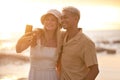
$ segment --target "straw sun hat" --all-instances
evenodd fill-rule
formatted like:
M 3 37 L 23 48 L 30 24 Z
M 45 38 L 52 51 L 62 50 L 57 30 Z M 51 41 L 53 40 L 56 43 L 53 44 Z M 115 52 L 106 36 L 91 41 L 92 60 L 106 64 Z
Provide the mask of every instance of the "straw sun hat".
M 58 10 L 54 9 L 50 9 L 48 12 L 41 17 L 41 23 L 44 24 L 45 17 L 49 14 L 51 14 L 55 16 L 58 20 L 59 23 L 61 23 L 61 14 Z

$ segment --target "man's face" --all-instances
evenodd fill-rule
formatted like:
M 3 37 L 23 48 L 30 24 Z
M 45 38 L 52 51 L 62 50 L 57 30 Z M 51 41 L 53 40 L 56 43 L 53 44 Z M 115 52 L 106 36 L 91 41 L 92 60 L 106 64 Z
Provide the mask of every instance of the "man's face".
M 64 29 L 68 29 L 74 27 L 74 19 L 73 14 L 67 11 L 63 11 L 62 13 L 61 22 L 62 20 L 62 25 Z

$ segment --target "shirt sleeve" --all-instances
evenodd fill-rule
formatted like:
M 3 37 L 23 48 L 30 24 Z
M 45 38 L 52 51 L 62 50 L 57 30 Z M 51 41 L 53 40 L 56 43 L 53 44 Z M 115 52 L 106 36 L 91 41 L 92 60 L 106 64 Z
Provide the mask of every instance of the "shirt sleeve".
M 87 43 L 84 48 L 84 60 L 87 67 L 91 66 L 95 64 L 98 64 L 97 59 L 96 50 L 95 45 L 92 41 L 88 41 L 85 43 Z

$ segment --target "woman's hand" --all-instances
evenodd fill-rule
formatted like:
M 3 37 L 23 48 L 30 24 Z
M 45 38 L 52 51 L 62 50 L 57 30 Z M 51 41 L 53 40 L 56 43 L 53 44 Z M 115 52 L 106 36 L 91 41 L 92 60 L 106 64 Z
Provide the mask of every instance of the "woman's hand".
M 21 39 L 21 43 L 25 45 L 23 46 L 27 45 L 30 45 L 32 41 L 33 37 L 34 36 L 26 36 Z

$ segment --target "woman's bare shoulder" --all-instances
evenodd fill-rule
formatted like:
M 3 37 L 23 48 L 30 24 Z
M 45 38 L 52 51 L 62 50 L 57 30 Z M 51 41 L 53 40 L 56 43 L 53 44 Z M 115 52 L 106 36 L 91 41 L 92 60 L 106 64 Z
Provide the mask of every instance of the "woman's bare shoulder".
M 32 31 L 35 32 L 33 31 L 37 32 L 35 31 L 40 32 L 44 30 L 41 28 L 36 28 Z

